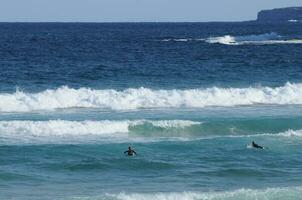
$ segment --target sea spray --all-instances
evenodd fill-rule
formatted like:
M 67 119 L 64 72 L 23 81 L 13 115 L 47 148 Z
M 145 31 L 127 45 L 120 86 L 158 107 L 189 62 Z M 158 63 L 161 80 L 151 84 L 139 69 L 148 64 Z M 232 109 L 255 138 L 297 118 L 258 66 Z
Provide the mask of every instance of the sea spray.
M 181 141 L 206 139 L 225 138 L 237 138 L 264 137 L 271 138 L 275 137 L 302 138 L 302 129 L 294 130 L 286 127 L 280 128 L 285 131 L 275 132 L 269 132 L 265 129 L 261 131 L 256 127 L 253 126 L 253 121 L 248 124 L 237 122 L 237 128 L 232 122 L 222 124 L 218 122 L 203 122 L 184 120 L 142 120 L 113 120 L 91 121 L 87 120 L 83 121 L 52 120 L 46 121 L 32 121 L 22 120 L 0 121 L 0 137 L 5 138 L 4 143 L 13 143 L 17 141 L 25 143 L 43 143 L 52 142 L 58 143 L 76 141 L 83 143 L 88 142 L 92 139 L 97 139 L 98 141 L 117 142 L 124 142 L 130 139 L 137 139 L 149 141 L 155 139 L 154 141 L 172 140 L 176 139 Z M 244 130 L 242 126 L 246 126 Z
M 201 89 L 190 89 L 182 90 L 178 89 L 168 90 L 155 90 L 147 88 L 131 88 L 119 91 L 114 89 L 104 90 L 96 90 L 88 88 L 73 89 L 67 86 L 63 86 L 57 89 L 50 89 L 37 93 L 28 93 L 20 91 L 13 93 L 0 93 L 0 111 L 5 112 L 27 112 L 37 110 L 47 110 L 65 108 L 95 108 L 115 110 L 131 110 L 149 108 L 201 108 L 209 106 L 235 106 L 246 105 L 269 104 L 287 105 L 288 104 L 302 104 L 302 84 L 287 83 L 283 86 L 277 87 L 259 87 L 237 88 L 222 88 L 216 87 Z
M 247 35 L 237 36 L 227 35 L 215 37 L 210 37 L 205 40 L 208 43 L 212 44 L 219 43 L 217 44 L 232 45 L 250 45 L 250 44 L 255 45 L 259 45 L 280 44 L 302 44 L 302 39 L 297 39 L 285 38 L 281 36 L 276 33 L 272 32 L 273 33 L 266 33 L 258 35 Z

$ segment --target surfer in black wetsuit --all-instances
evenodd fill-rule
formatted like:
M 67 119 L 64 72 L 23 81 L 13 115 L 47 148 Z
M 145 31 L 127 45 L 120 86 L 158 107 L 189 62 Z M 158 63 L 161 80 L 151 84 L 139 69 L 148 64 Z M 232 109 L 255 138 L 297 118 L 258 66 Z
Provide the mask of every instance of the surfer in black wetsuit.
M 252 144 L 251 144 L 253 148 L 263 149 L 265 148 L 257 144 L 253 141 L 252 140 Z
M 136 156 L 137 153 L 132 149 L 130 148 L 132 147 L 128 147 L 128 150 L 123 153 L 125 154 L 126 152 L 128 156 L 133 156 L 135 154 Z

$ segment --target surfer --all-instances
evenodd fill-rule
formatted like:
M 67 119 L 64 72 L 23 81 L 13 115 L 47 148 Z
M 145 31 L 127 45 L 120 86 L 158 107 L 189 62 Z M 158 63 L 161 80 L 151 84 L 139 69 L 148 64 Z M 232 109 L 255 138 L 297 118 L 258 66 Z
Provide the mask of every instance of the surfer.
M 264 149 L 265 148 L 257 144 L 253 141 L 252 142 L 251 146 L 254 148 Z
M 136 156 L 137 153 L 132 149 L 130 148 L 132 147 L 128 147 L 128 150 L 125 151 L 124 154 L 127 153 L 128 156 L 133 156 L 135 154 Z

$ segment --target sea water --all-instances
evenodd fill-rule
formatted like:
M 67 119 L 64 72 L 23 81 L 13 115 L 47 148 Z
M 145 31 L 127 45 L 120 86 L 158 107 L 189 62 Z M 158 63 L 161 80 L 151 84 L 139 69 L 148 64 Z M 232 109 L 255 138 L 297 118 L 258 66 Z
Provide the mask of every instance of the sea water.
M 301 23 L 266 24 L 245 23 L 0 23 L 0 199 L 57 199 L 164 200 L 184 199 L 189 200 L 252 199 L 299 199 L 302 194 L 302 29 Z M 134 148 L 138 155 L 131 157 L 125 156 L 123 152 L 129 147 Z M 252 141 L 267 148 L 263 150 L 249 148 Z

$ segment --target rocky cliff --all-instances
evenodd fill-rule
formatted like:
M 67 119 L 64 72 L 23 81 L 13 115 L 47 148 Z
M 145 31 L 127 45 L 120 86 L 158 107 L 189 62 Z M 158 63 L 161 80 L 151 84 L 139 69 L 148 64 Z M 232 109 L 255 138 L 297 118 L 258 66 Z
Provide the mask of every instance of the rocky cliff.
M 291 21 L 293 22 L 302 21 L 302 7 L 289 7 L 287 8 L 281 8 L 269 10 L 264 10 L 259 12 L 258 14 L 257 21 L 260 22 L 284 22 Z

